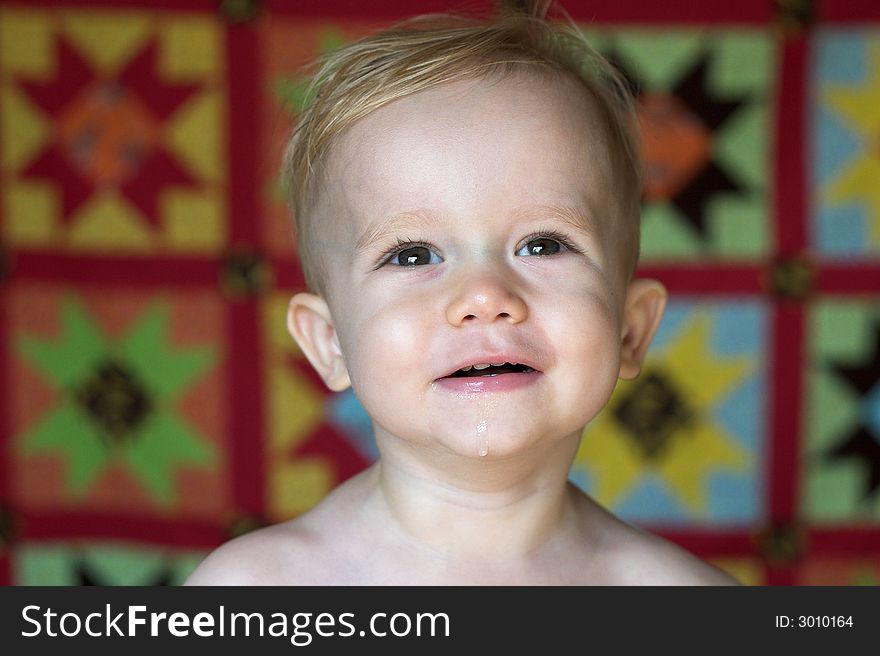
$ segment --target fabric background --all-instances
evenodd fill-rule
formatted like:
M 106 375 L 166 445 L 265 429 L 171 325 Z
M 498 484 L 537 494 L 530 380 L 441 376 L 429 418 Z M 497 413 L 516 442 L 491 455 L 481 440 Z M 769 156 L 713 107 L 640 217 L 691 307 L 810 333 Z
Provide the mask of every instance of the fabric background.
M 281 143 L 305 96 L 300 67 L 315 55 L 396 19 L 456 6 L 445 0 L 403 2 L 144 0 L 1 1 L 0 9 L 0 582 L 8 584 L 178 584 L 209 550 L 236 534 L 298 515 L 375 458 L 369 421 L 352 392 L 329 394 L 284 331 L 286 301 L 302 284 L 276 170 Z M 663 280 L 673 297 L 640 379 L 619 386 L 606 410 L 588 426 L 570 477 L 614 512 L 723 566 L 747 584 L 876 584 L 880 579 L 880 91 L 880 5 L 872 0 L 746 0 L 727 2 L 568 0 L 564 5 L 591 38 L 638 86 L 648 161 L 640 274 Z

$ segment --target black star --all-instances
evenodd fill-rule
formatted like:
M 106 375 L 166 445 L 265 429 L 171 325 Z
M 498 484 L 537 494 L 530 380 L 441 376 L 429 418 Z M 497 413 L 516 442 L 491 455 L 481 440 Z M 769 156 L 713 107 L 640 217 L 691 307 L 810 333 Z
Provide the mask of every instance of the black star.
M 693 68 L 683 76 L 673 91 L 674 95 L 685 102 L 710 130 L 715 131 L 743 104 L 742 100 L 732 101 L 719 100 L 708 92 L 708 56 L 704 53 L 697 61 Z
M 684 102 L 693 113 L 711 132 L 717 132 L 737 109 L 743 104 L 743 100 L 720 100 L 709 92 L 708 77 L 708 57 L 705 52 L 696 62 L 693 68 L 684 75 L 672 92 L 677 97 Z M 742 187 L 733 180 L 713 158 L 672 201 L 701 238 L 705 239 L 706 206 L 709 199 L 717 193 L 726 192 L 742 193 Z
M 709 54 L 705 51 L 698 58 L 692 68 L 685 73 L 669 94 L 675 96 L 689 112 L 696 119 L 711 133 L 719 131 L 733 114 L 745 103 L 745 98 L 723 100 L 711 93 L 709 83 Z M 717 161 L 710 159 L 688 182 L 675 197 L 669 199 L 677 208 L 701 240 L 706 240 L 706 205 L 714 194 L 726 192 L 743 193 L 743 187 L 721 167 Z M 632 92 L 646 96 L 652 92 L 644 92 L 638 76 L 630 69 L 629 70 L 613 52 L 606 56 L 624 77 Z
M 880 487 L 880 443 L 865 426 L 859 426 L 828 453 L 828 459 L 832 461 L 841 460 L 854 460 L 862 463 L 868 471 L 868 478 L 863 493 L 863 500 L 867 501 L 871 499 Z
M 629 392 L 618 404 L 613 414 L 627 435 L 638 448 L 645 459 L 651 461 L 659 461 L 667 451 L 676 434 L 695 422 L 695 414 L 676 387 L 662 371 L 645 371 L 637 380 Z
M 99 426 L 111 445 L 120 443 L 133 438 L 138 428 L 150 415 L 153 405 L 146 387 L 123 365 L 111 359 L 99 364 L 92 373 L 91 377 L 74 391 L 74 398 L 92 420 Z
M 840 364 L 831 365 L 833 369 L 841 379 L 845 381 L 863 397 L 880 381 L 880 324 L 875 329 L 874 355 L 872 360 L 865 362 L 858 366 L 848 366 Z
M 686 219 L 701 238 L 705 238 L 706 206 L 713 196 L 720 192 L 742 192 L 741 188 L 713 161 L 710 161 L 672 201 Z
M 829 460 L 845 460 L 849 459 L 861 462 L 868 471 L 868 478 L 864 492 L 864 499 L 870 499 L 880 487 L 880 442 L 869 427 L 862 423 L 840 441 L 827 455 Z M 875 343 L 873 357 L 857 365 L 837 363 L 832 363 L 829 368 L 862 398 L 866 397 L 869 393 L 880 381 L 880 324 L 875 329 Z

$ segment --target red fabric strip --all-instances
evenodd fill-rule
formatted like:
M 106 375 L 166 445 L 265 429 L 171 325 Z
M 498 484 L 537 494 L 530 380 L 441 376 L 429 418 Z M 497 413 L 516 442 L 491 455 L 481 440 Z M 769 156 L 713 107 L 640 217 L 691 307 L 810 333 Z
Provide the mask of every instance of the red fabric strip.
M 191 519 L 167 520 L 124 514 L 108 514 L 66 511 L 53 513 L 23 513 L 17 517 L 21 531 L 17 538 L 18 542 L 33 540 L 55 541 L 76 540 L 87 542 L 98 542 L 104 540 L 122 540 L 197 549 L 207 549 L 214 548 L 230 537 L 225 531 L 213 524 L 195 521 Z
M 234 246 L 257 243 L 259 230 L 257 192 L 258 167 L 260 138 L 254 117 L 261 102 L 256 35 L 253 25 L 232 25 L 227 31 L 228 101 L 229 109 L 228 128 L 229 141 L 228 172 L 230 239 Z
M 603 2 L 595 2 L 590 0 L 568 1 L 562 0 L 562 4 L 572 17 L 579 21 L 679 24 L 721 23 L 744 24 L 767 23 L 773 19 L 773 3 L 762 0 L 740 0 L 734 3 L 720 2 L 694 2 L 690 0 L 665 0 L 661 2 L 646 2 L 642 0 L 607 0 Z
M 776 109 L 775 130 L 777 138 L 775 161 L 775 191 L 776 240 L 779 256 L 786 257 L 802 252 L 807 245 L 806 230 L 805 182 L 806 172 L 804 155 L 805 129 L 806 81 L 807 45 L 804 37 L 794 37 L 785 41 L 782 46 L 781 79 Z
M 363 0 L 297 0 L 293 2 L 286 0 L 265 0 L 265 12 L 278 17 L 288 16 L 336 19 L 364 19 L 372 21 L 398 20 L 425 13 L 443 13 L 458 9 L 469 12 L 487 12 L 495 5 L 489 0 L 415 0 L 383 0 L 379 2 L 363 2 Z
M 220 273 L 220 262 L 215 258 L 178 258 L 169 256 L 155 257 L 138 256 L 122 257 L 86 257 L 55 252 L 33 251 L 16 251 L 11 262 L 13 276 L 18 280 L 22 279 L 67 284 L 81 284 L 124 285 L 138 287 L 187 286 L 191 285 L 217 287 Z
M 767 566 L 765 576 L 766 585 L 771 586 L 792 586 L 796 585 L 797 579 L 797 569 L 793 566 Z
M 8 550 L 4 547 L 0 547 L 0 586 L 8 586 L 13 584 L 10 559 Z
M 798 483 L 802 386 L 802 364 L 804 356 L 804 307 L 799 301 L 778 299 L 773 320 L 773 346 L 770 368 L 774 382 L 769 417 L 770 424 L 769 495 L 771 521 L 787 524 L 795 519 Z M 806 227 L 804 142 L 807 47 L 803 35 L 794 35 L 782 43 L 780 88 L 776 107 L 775 206 L 777 254 L 782 259 L 801 254 L 807 246 Z M 785 570 L 767 573 L 781 582 L 793 580 Z
M 834 22 L 861 22 L 872 19 L 880 19 L 880 3 L 875 0 L 820 0 L 817 15 L 818 20 Z
M 758 557 L 755 538 L 752 532 L 746 529 L 730 530 L 719 528 L 706 528 L 702 530 L 690 527 L 682 530 L 677 530 L 661 526 L 640 527 L 662 537 L 703 558 L 724 557 Z
M 773 5 L 766 0 L 741 0 L 735 3 L 697 2 L 690 0 L 667 0 L 663 2 L 649 3 L 642 0 L 562 0 L 560 4 L 577 22 L 616 22 L 680 24 L 717 23 L 752 24 L 769 22 L 773 17 Z M 401 19 L 424 13 L 456 11 L 481 12 L 491 11 L 495 3 L 485 0 L 384 0 L 380 3 L 368 3 L 357 0 L 267 0 L 266 8 L 273 15 L 280 16 L 289 15 L 338 19 L 367 19 L 374 20 Z
M 231 435 L 230 466 L 233 476 L 233 499 L 238 510 L 253 517 L 261 517 L 264 504 L 264 480 L 263 445 L 270 438 L 264 435 L 261 337 L 259 327 L 259 305 L 256 299 L 246 299 L 231 304 L 229 311 L 230 374 L 228 383 L 229 405 L 232 417 L 230 429 Z
M 10 376 L 11 369 L 8 352 L 9 342 L 7 323 L 8 312 L 7 307 L 8 302 L 6 289 L 0 289 L 0 512 L 8 508 L 11 497 L 11 492 L 9 482 L 12 470 L 10 460 L 8 456 L 12 449 L 10 442 L 12 437 L 11 422 L 11 414 L 9 404 Z M 4 553 L 2 540 L 0 540 L 0 554 Z
M 783 300 L 778 303 L 773 320 L 773 346 L 770 368 L 774 382 L 769 416 L 770 426 L 770 514 L 773 522 L 788 523 L 795 518 L 798 493 L 799 452 L 800 447 L 803 352 L 805 344 L 803 306 Z
M 876 524 L 836 528 L 814 528 L 808 531 L 807 538 L 811 553 L 826 555 L 849 555 L 869 557 L 876 560 L 880 551 L 880 526 Z
M 764 294 L 766 290 L 764 284 L 764 267 L 752 264 L 717 264 L 705 262 L 699 262 L 692 265 L 673 265 L 669 266 L 655 265 L 638 267 L 637 276 L 656 279 L 665 285 L 670 293 L 723 295 L 728 294 Z
M 230 350 L 229 407 L 232 411 L 230 464 L 233 475 L 233 496 L 238 511 L 255 518 L 261 517 L 264 504 L 264 474 L 263 451 L 264 441 L 262 357 L 258 299 L 252 297 L 231 302 L 229 309 L 229 340 Z M 233 247 L 256 248 L 259 240 L 258 163 L 259 134 L 253 118 L 261 100 L 257 33 L 251 24 L 230 25 L 227 31 L 227 52 L 229 108 L 229 194 L 230 234 Z
M 817 290 L 821 293 L 826 294 L 844 295 L 865 294 L 876 297 L 880 292 L 880 264 L 871 263 L 867 264 L 854 263 L 850 264 L 842 263 L 838 264 L 824 264 L 818 274 L 816 285 Z
M 304 277 L 300 266 L 293 262 L 282 260 L 275 260 L 272 265 L 275 286 L 287 290 L 293 290 L 300 291 L 306 288 Z

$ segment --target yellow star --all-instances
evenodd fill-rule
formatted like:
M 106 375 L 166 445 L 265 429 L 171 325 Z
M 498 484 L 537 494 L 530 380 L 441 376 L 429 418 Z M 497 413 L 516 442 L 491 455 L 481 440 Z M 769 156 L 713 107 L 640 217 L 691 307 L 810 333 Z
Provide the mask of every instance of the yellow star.
M 861 137 L 866 146 L 865 150 L 842 170 L 837 177 L 827 184 L 824 193 L 826 203 L 832 205 L 850 203 L 860 198 L 869 208 L 870 235 L 873 242 L 880 242 L 880 144 L 880 48 L 880 42 L 874 42 L 867 48 L 870 74 L 864 84 L 857 87 L 847 86 L 828 86 L 823 95 L 825 104 L 829 107 L 856 133 Z
M 711 316 L 697 313 L 690 324 L 669 347 L 649 360 L 638 379 L 620 383 L 604 411 L 586 427 L 573 469 L 587 470 L 595 482 L 592 493 L 601 504 L 612 507 L 647 473 L 654 473 L 662 479 L 689 512 L 698 515 L 707 515 L 706 486 L 708 477 L 720 468 L 743 472 L 751 463 L 751 455 L 712 420 L 713 407 L 744 381 L 751 372 L 752 364 L 746 357 L 719 358 L 709 347 Z M 641 412 L 635 412 L 644 428 L 636 431 L 620 415 L 635 404 Z M 648 397 L 645 381 L 655 381 L 656 387 Z M 633 392 L 641 388 L 639 402 L 633 403 Z M 646 441 L 653 434 L 655 441 Z

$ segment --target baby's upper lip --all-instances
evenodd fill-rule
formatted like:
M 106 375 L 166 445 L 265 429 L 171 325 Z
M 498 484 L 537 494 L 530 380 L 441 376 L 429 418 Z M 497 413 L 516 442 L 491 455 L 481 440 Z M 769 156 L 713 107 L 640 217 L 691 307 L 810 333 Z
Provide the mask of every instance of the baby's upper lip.
M 470 355 L 460 361 L 449 371 L 439 378 L 449 377 L 455 373 L 460 369 L 477 364 L 506 362 L 507 363 L 524 365 L 540 373 L 541 371 L 534 361 L 528 356 L 509 353 L 504 353 L 496 354 L 484 354 Z

